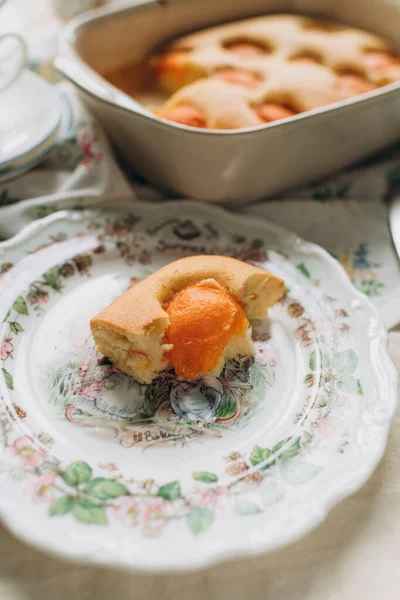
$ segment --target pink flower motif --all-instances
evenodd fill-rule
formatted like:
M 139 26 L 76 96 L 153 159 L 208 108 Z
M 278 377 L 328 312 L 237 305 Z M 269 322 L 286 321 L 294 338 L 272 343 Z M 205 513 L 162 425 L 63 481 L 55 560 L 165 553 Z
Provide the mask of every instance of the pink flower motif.
M 174 510 L 172 504 L 160 498 L 152 498 L 151 500 L 142 506 L 141 519 L 144 525 L 143 532 L 147 535 L 156 537 L 160 535 L 162 531 L 167 524 L 169 519 L 171 519 L 174 515 Z
M 214 501 L 213 505 L 216 512 L 225 514 L 230 512 L 232 507 L 232 497 L 231 493 L 228 488 L 220 486 L 221 487 L 216 488 L 214 497 Z
M 147 501 L 139 502 L 137 498 L 128 497 L 122 499 L 118 505 L 114 508 L 116 516 L 130 526 L 137 526 L 143 523 L 145 535 L 158 536 L 166 525 L 169 519 L 173 517 L 174 513 L 173 505 L 161 498 L 152 498 Z
M 111 463 L 102 463 L 99 465 L 101 469 L 109 471 L 118 471 L 119 467 L 115 463 L 109 462 Z
M 316 337 L 316 333 L 314 325 L 311 320 L 306 320 L 303 325 L 298 328 L 295 333 L 295 336 L 299 339 L 302 346 L 306 346 L 311 344 Z
M 351 330 L 350 325 L 346 323 L 343 323 L 339 325 L 339 329 L 341 333 L 346 334 L 348 334 Z
M 168 502 L 161 498 L 152 498 L 150 501 L 143 505 L 141 518 L 144 522 L 153 521 L 163 521 L 172 517 L 174 514 L 173 506 Z
M 82 165 L 88 167 L 91 163 L 100 164 L 103 158 L 103 154 L 95 150 L 95 145 L 98 145 L 100 140 L 97 136 L 90 136 L 89 131 L 85 131 L 81 136 L 79 143 L 82 154 L 83 152 Z
M 4 338 L 0 345 L 0 358 L 1 360 L 5 360 L 12 354 L 13 350 L 13 346 L 8 339 Z
M 332 334 L 334 330 L 334 326 L 332 322 L 327 319 L 320 318 L 316 318 L 314 321 L 314 326 L 316 330 L 317 335 L 330 335 Z
M 275 367 L 277 363 L 276 358 L 276 349 L 270 346 L 262 347 L 256 346 L 256 359 L 261 366 L 270 366 Z
M 121 236 L 132 230 L 132 224 L 125 219 L 120 218 L 108 224 L 105 228 L 105 232 L 111 235 Z
M 167 523 L 167 520 L 155 520 L 153 521 L 149 521 L 145 523 L 143 529 L 143 533 L 148 536 L 155 537 L 159 537 Z
M 49 294 L 48 293 L 38 289 L 34 291 L 36 292 L 32 292 L 27 295 L 27 300 L 28 300 L 30 304 L 35 305 L 35 304 L 40 305 L 38 304 L 44 303 L 44 304 L 48 303 L 49 298 Z
M 9 453 L 14 457 L 18 457 L 19 461 L 23 463 L 31 466 L 36 467 L 40 466 L 43 462 L 43 458 L 44 446 L 39 447 L 39 449 L 33 445 L 33 439 L 27 436 L 21 436 L 15 440 L 14 444 L 8 448 Z
M 306 346 L 312 343 L 316 339 L 323 335 L 327 336 L 332 334 L 334 331 L 334 326 L 332 322 L 327 319 L 320 318 L 316 318 L 313 322 L 309 319 L 304 322 L 303 325 L 298 328 L 295 333 L 296 337 L 299 339 L 302 346 Z
M 139 524 L 140 520 L 141 513 L 140 506 L 136 499 L 131 497 L 124 497 L 120 502 L 115 508 L 115 514 L 117 518 L 132 526 L 136 526 Z
M 345 429 L 345 426 L 343 422 L 335 417 L 331 417 L 327 418 L 321 418 L 317 420 L 313 427 L 313 432 L 316 437 L 320 438 L 329 439 L 337 437 L 343 433 Z
M 216 512 L 225 514 L 230 512 L 232 505 L 232 498 L 230 490 L 225 487 L 220 486 L 213 489 L 206 489 L 196 488 L 190 496 L 190 503 L 192 506 L 209 507 L 215 510 Z
M 193 493 L 190 497 L 190 504 L 194 506 L 198 506 L 202 507 L 210 505 L 212 501 L 212 498 L 209 490 L 196 488 Z
M 38 502 L 45 502 L 52 503 L 55 499 L 54 488 L 53 488 L 55 481 L 55 476 L 49 473 L 37 477 L 33 476 L 31 481 L 28 485 L 26 489 L 29 493 L 33 493 L 34 500 Z

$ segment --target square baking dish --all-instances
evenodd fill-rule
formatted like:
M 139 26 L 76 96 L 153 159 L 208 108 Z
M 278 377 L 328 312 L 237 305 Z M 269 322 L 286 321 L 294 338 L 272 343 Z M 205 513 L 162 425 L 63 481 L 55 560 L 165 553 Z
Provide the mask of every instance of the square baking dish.
M 106 81 L 101 74 L 142 61 L 150 51 L 164 41 L 185 33 L 224 22 L 275 12 L 289 12 L 336 19 L 383 36 L 396 50 L 400 50 L 400 2 L 391 0 L 245 0 L 140 0 L 114 4 L 90 12 L 71 21 L 62 32 L 56 66 L 62 74 L 76 85 L 83 100 L 101 121 L 115 146 L 134 169 L 154 184 L 179 194 L 211 201 L 243 203 L 282 193 L 289 189 L 326 176 L 383 149 L 400 138 L 400 81 L 357 97 L 301 114 L 284 121 L 241 130 L 201 130 L 160 120 L 137 102 Z

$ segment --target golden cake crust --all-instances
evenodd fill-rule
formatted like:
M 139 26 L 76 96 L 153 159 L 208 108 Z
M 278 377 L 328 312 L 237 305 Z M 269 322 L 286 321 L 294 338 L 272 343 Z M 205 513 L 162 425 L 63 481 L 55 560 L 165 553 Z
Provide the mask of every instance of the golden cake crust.
M 117 331 L 125 336 L 138 335 L 145 335 L 153 329 L 168 322 L 168 316 L 163 307 L 176 293 L 189 286 L 206 279 L 213 279 L 233 294 L 243 305 L 249 318 L 265 316 L 269 307 L 276 303 L 285 291 L 284 281 L 262 269 L 229 257 L 211 255 L 207 256 L 202 255 L 184 258 L 168 264 L 129 289 L 92 319 L 90 325 L 93 334 L 100 329 Z M 259 298 L 246 297 L 248 293 L 253 294 L 252 289 L 261 288 Z
M 172 95 L 158 115 L 175 120 L 173 110 L 181 105 L 195 107 L 206 118 L 204 127 L 212 129 L 231 129 L 261 125 L 264 121 L 256 109 L 266 103 L 273 103 L 292 108 L 294 113 L 299 113 L 350 98 L 400 78 L 400 61 L 382 38 L 371 33 L 344 25 L 316 20 L 296 15 L 268 15 L 214 27 L 185 36 L 170 44 L 162 54 L 152 59 L 159 86 Z M 231 50 L 233 43 L 250 43 L 261 49 L 259 55 L 242 55 Z M 368 57 L 375 53 L 386 53 L 393 56 L 393 64 L 377 67 Z M 230 72 L 238 72 L 255 78 L 255 81 L 232 83 Z

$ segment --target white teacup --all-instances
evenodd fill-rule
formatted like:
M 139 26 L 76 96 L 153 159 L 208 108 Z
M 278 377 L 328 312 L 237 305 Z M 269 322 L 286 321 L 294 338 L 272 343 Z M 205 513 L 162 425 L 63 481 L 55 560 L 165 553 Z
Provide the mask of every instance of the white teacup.
M 18 77 L 25 65 L 27 56 L 27 51 L 24 39 L 19 35 L 15 33 L 6 33 L 1 35 L 0 36 L 0 92 L 9 87 Z
M 27 49 L 24 39 L 19 35 L 15 33 L 9 33 L 8 32 L 0 34 L 0 92 L 9 87 L 18 77 L 25 65 L 27 56 Z M 0 0 L 0 9 L 6 2 L 6 0 Z

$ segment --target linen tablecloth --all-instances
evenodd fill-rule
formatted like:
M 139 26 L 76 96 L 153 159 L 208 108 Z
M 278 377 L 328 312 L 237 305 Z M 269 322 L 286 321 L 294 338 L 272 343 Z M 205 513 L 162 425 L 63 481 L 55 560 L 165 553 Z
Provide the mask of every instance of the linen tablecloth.
M 71 564 L 44 555 L 16 540 L 0 525 L 0 600 L 38 599 L 42 600 L 130 598 L 222 599 L 332 600 L 336 599 L 393 600 L 400 595 L 400 418 L 396 416 L 385 457 L 373 476 L 362 490 L 333 509 L 324 524 L 300 541 L 283 550 L 258 558 L 221 565 L 200 573 L 152 577 Z M 392 246 L 387 221 L 387 201 L 400 177 L 400 144 L 366 164 L 278 199 L 272 199 L 241 209 L 272 220 L 323 246 L 341 262 L 356 286 L 375 302 L 389 328 L 400 323 L 400 264 Z M 19 179 L 0 186 L 0 239 L 10 237 L 31 221 L 63 208 L 108 203 L 118 198 L 162 200 L 165 196 L 131 172 L 122 172 L 101 127 L 79 102 L 70 85 L 60 82 L 60 89 L 68 95 L 74 113 L 73 125 L 67 139 L 38 167 Z M 61 23 L 52 12 L 49 0 L 15 0 L 5 7 L 1 15 L 2 28 L 7 18 L 8 28 L 26 34 L 30 56 L 30 67 L 52 81 L 57 80 L 49 61 L 55 50 L 56 36 Z M 390 353 L 400 369 L 400 331 L 390 332 Z

